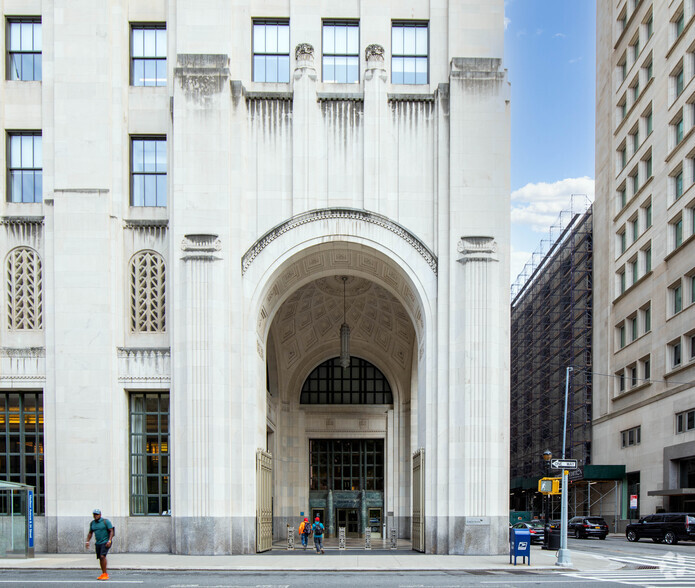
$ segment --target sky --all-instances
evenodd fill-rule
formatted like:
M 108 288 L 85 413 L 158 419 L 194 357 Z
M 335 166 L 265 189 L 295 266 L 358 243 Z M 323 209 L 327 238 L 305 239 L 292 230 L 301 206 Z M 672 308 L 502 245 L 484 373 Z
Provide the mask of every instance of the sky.
M 572 194 L 583 195 L 574 197 L 574 207 L 581 207 L 585 201 L 593 202 L 594 190 L 595 28 L 596 0 L 505 0 L 505 65 L 511 85 L 511 165 L 512 235 L 511 282 L 515 280 L 534 251 L 549 240 L 550 227 L 555 224 L 561 211 L 570 209 Z

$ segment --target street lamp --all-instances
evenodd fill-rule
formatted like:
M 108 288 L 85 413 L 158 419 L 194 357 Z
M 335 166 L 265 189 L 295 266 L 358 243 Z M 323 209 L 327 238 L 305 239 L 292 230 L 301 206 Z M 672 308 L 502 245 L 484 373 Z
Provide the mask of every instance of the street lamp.
M 550 450 L 546 449 L 543 454 L 543 457 L 545 469 L 545 476 L 549 478 L 550 462 L 552 458 L 552 453 Z M 545 493 L 544 497 L 545 505 L 545 526 L 547 527 L 549 520 L 548 504 L 549 500 L 549 495 Z

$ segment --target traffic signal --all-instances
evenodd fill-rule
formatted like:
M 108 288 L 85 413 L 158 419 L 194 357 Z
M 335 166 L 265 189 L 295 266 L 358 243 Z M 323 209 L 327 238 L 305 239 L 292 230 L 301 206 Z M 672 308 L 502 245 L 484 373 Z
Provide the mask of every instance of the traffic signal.
M 544 494 L 555 495 L 560 493 L 560 478 L 540 478 L 538 485 L 538 491 Z

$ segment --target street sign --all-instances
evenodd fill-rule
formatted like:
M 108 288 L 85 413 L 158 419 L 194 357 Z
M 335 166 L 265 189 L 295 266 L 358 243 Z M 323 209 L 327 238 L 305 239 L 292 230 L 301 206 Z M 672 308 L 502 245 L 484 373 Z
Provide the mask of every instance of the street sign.
M 576 459 L 566 459 L 562 460 L 558 459 L 555 459 L 550 462 L 551 464 L 551 468 L 556 469 L 563 469 L 574 470 L 578 468 L 578 464 Z

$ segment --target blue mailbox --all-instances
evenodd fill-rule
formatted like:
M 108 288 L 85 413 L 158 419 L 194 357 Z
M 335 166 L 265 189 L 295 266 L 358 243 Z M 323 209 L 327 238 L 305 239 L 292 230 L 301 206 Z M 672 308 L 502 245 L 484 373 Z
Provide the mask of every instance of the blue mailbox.
M 530 548 L 531 542 L 529 529 L 512 528 L 510 531 L 510 565 L 512 562 L 512 558 L 514 558 L 513 564 L 516 565 L 516 558 L 520 556 L 524 558 L 522 563 L 527 563 L 530 567 Z M 528 563 L 526 560 L 528 557 Z

